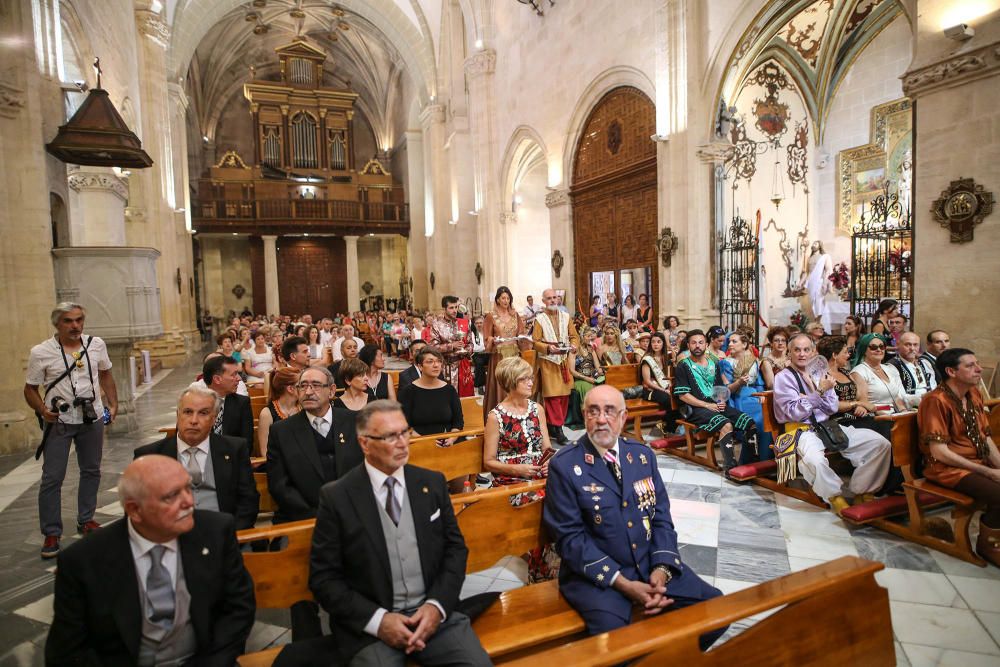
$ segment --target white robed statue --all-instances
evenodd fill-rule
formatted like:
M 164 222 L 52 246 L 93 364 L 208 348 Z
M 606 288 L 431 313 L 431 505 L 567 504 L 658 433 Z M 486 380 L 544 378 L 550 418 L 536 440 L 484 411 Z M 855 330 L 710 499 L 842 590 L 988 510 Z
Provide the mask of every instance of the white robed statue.
M 803 311 L 810 319 L 819 321 L 828 334 L 832 332 L 830 309 L 826 301 L 827 294 L 831 291 L 832 285 L 828 279 L 833 270 L 832 258 L 825 252 L 821 241 L 817 240 L 811 244 L 811 252 L 800 278 L 800 286 L 804 291 L 800 301 Z

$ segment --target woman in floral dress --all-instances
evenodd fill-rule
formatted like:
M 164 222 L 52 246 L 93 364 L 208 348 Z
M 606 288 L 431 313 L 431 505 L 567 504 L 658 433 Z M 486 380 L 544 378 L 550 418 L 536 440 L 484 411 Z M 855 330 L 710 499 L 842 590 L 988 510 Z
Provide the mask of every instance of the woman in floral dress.
M 493 487 L 522 483 L 545 477 L 548 470 L 548 461 L 541 462 L 543 453 L 551 449 L 543 407 L 530 399 L 534 389 L 534 377 L 530 363 L 518 357 L 509 357 L 497 363 L 495 377 L 506 393 L 505 398 L 490 411 L 485 426 L 483 459 L 486 471 L 493 473 Z M 551 544 L 543 548 L 535 548 L 525 556 L 529 567 L 529 580 L 533 582 L 554 578 L 558 574 L 559 558 Z M 511 499 L 512 506 L 520 506 L 540 501 L 544 496 L 544 490 L 515 494 Z

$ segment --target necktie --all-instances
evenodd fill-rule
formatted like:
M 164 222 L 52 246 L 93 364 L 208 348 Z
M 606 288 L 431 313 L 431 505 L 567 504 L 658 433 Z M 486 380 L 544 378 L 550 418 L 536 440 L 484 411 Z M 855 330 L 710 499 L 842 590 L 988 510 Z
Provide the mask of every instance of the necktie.
M 185 452 L 186 456 L 185 467 L 191 477 L 193 487 L 199 487 L 203 480 L 203 472 L 197 461 L 196 454 L 198 450 L 194 447 L 190 447 Z
M 613 450 L 609 450 L 603 455 L 609 469 L 620 486 L 622 482 L 622 473 L 614 451 Z
M 175 594 L 169 573 L 162 563 L 162 557 L 166 547 L 162 545 L 155 545 L 149 552 L 151 567 L 146 579 L 147 616 L 151 622 L 165 629 L 169 629 L 173 623 L 175 608 Z
M 223 416 L 225 403 L 223 402 L 217 415 L 213 428 L 213 432 L 218 435 L 222 435 L 222 430 Z
M 398 482 L 395 478 L 390 476 L 386 478 L 385 485 L 388 492 L 385 507 L 386 512 L 395 525 L 398 525 L 401 513 L 401 506 L 394 492 L 395 487 Z
M 325 427 L 326 425 L 324 419 L 321 417 L 316 417 L 313 421 L 314 427 L 317 432 L 323 437 L 325 438 L 327 434 Z

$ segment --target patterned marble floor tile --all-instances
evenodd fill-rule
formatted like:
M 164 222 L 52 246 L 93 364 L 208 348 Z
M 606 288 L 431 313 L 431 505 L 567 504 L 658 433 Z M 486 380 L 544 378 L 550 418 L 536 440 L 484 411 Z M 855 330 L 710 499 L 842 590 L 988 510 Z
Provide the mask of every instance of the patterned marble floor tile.
M 842 520 L 831 512 L 821 510 L 817 511 L 808 511 L 801 509 L 791 509 L 778 505 L 778 514 L 781 528 L 787 533 L 837 537 L 838 538 L 849 538 L 850 534 Z
M 2 629 L 2 639 L 0 639 L 0 655 L 11 647 L 15 646 L 23 642 L 32 642 L 44 639 L 48 632 L 49 625 L 16 614 L 6 613 L 0 613 L 0 629 Z
M 857 556 L 857 548 L 849 536 L 840 537 L 807 535 L 793 533 L 786 536 L 786 542 L 788 546 L 787 552 L 789 556 L 830 560 L 846 555 Z
M 52 622 L 54 611 L 53 609 L 54 595 L 48 595 L 40 599 L 14 611 L 15 614 L 41 623 L 48 624 Z
M 860 557 L 885 563 L 887 567 L 926 572 L 939 572 L 940 568 L 925 547 L 911 543 L 879 530 L 872 528 L 863 532 L 857 531 L 853 533 L 852 538 L 857 548 Z
M 1000 613 L 993 612 L 977 611 L 976 615 L 995 641 L 1000 645 Z
M 988 655 L 964 651 L 904 642 L 903 647 L 911 667 L 996 667 L 998 658 L 994 655 Z
M 1000 580 L 1000 568 L 990 566 L 984 567 L 980 567 L 955 558 L 946 554 L 934 550 L 930 550 L 931 556 L 945 574 L 976 578 Z
M 246 644 L 246 652 L 249 653 L 263 650 L 272 646 L 286 643 L 291 641 L 291 633 L 289 629 L 264 623 L 258 620 L 252 628 Z
M 888 568 L 874 574 L 878 583 L 887 589 L 891 600 L 958 608 L 963 609 L 968 608 L 958 591 L 945 575 L 932 572 L 920 572 L 907 569 Z
M 665 485 L 672 481 L 675 470 L 667 468 L 659 467 L 658 471 Z
M 912 667 L 906 655 L 904 648 L 898 641 L 894 641 L 894 647 L 897 667 Z
M 737 529 L 780 530 L 781 526 L 778 511 L 773 502 L 753 497 L 746 497 L 738 500 L 728 499 L 722 505 L 720 515 L 720 526 L 726 530 Z
M 718 544 L 718 520 L 704 520 L 688 518 L 678 519 L 674 517 L 675 528 L 677 533 L 677 538 L 679 542 L 715 548 Z
M 711 577 L 714 579 L 717 569 L 717 549 L 713 547 L 694 544 L 681 543 L 679 546 L 680 554 L 682 561 L 696 573 L 703 578 Z
M 493 582 L 492 578 L 474 574 L 469 574 L 465 578 L 459 598 L 463 599 L 485 592 Z
M 38 644 L 31 642 L 22 642 L 14 647 L 0 658 L 0 667 L 44 667 L 45 663 L 44 656 L 44 648 Z
M 516 589 L 524 586 L 523 582 L 514 582 L 497 578 L 486 589 L 487 592 L 501 592 Z
M 817 565 L 823 564 L 826 560 L 788 556 L 789 564 L 791 573 L 792 572 L 800 571 Z
M 671 514 L 676 523 L 679 519 L 691 519 L 704 521 L 709 520 L 713 521 L 717 523 L 720 516 L 720 506 L 717 504 L 691 500 L 679 499 L 675 500 L 671 498 Z
M 665 484 L 671 502 L 678 500 L 690 500 L 715 504 L 719 504 L 720 500 L 720 489 L 717 487 L 709 487 L 690 484 L 685 484 L 672 481 Z
M 900 641 L 905 645 L 918 643 L 939 648 L 990 654 L 996 656 L 1000 655 L 1000 648 L 970 610 L 966 610 L 904 602 L 890 601 L 894 629 Z M 907 655 L 913 665 L 921 664 L 907 648 Z M 993 666 L 999 658 L 994 657 Z
M 984 580 L 980 578 L 975 578 L 953 575 L 949 575 L 948 578 L 972 609 L 977 611 L 1000 612 L 1000 581 L 994 580 Z
M 723 481 L 721 476 L 715 473 L 707 471 L 703 469 L 693 470 L 688 470 L 678 469 L 674 474 L 672 481 L 677 483 L 681 483 L 720 488 Z
M 718 542 L 719 549 L 724 550 L 732 547 L 746 550 L 781 554 L 783 557 L 786 553 L 786 544 L 784 535 L 781 531 L 758 527 L 740 525 L 738 527 L 721 520 L 719 527 Z
M 784 553 L 755 551 L 751 549 L 742 549 L 734 547 L 725 547 L 718 550 L 716 577 L 730 580 L 759 583 L 790 573 L 788 558 Z

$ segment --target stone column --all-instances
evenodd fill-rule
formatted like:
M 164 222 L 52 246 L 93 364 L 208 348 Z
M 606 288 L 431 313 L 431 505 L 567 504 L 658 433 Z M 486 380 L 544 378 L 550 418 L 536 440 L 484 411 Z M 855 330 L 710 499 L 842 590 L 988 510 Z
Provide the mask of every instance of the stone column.
M 408 181 L 407 188 L 409 199 L 410 231 L 407 247 L 408 251 L 408 276 L 413 278 L 413 289 L 410 295 L 416 308 L 424 308 L 428 307 L 427 260 L 427 251 L 425 219 L 425 176 L 424 145 L 422 132 L 410 130 L 406 132 L 407 172 Z
M 475 194 L 476 199 L 479 257 L 484 269 L 483 283 L 489 289 L 505 283 L 509 272 L 506 231 L 500 224 L 501 206 L 498 199 L 499 188 L 497 166 L 499 162 L 496 135 L 495 71 L 496 50 L 484 48 L 465 59 L 464 67 L 468 83 L 469 123 L 473 147 Z
M 360 301 L 359 267 L 358 258 L 358 236 L 344 236 L 346 247 L 346 269 L 348 312 L 352 312 L 359 309 Z
M 70 238 L 72 246 L 107 246 L 120 247 L 126 245 L 125 222 L 125 205 L 128 200 L 128 186 L 109 168 L 88 167 L 69 173 L 67 180 L 71 193 L 69 205 L 71 214 L 71 229 Z
M 551 249 L 554 257 L 556 250 L 562 255 L 563 265 L 557 278 L 551 264 L 552 257 L 550 257 L 551 287 L 566 290 L 565 303 L 570 304 L 574 303 L 575 272 L 571 202 L 568 190 L 563 189 L 550 192 L 545 199 L 545 203 L 549 210 L 550 234 Z M 542 303 L 539 296 L 537 303 Z
M 278 281 L 277 250 L 276 245 L 277 235 L 262 235 L 264 249 L 265 307 L 267 314 L 280 314 L 280 297 Z
M 441 282 L 442 268 L 446 265 L 447 259 L 446 247 L 442 240 L 445 234 L 450 208 L 448 196 L 447 170 L 444 157 L 444 105 L 431 104 L 425 107 L 419 116 L 423 127 L 425 222 L 430 218 L 430 234 L 426 234 L 428 247 L 427 270 L 423 275 L 414 275 L 415 284 L 421 281 L 428 286 L 428 305 L 433 308 L 445 288 Z M 429 277 L 431 273 L 435 273 L 436 280 L 434 286 L 430 288 Z

